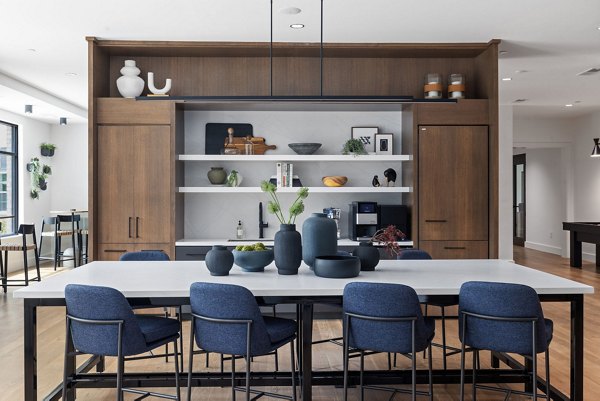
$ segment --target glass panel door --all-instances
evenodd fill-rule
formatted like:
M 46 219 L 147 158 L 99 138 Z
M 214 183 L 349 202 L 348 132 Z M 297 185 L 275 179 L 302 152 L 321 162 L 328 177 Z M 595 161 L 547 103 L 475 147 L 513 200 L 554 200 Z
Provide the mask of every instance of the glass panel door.
M 513 244 L 516 245 L 523 246 L 526 238 L 526 154 L 513 155 Z

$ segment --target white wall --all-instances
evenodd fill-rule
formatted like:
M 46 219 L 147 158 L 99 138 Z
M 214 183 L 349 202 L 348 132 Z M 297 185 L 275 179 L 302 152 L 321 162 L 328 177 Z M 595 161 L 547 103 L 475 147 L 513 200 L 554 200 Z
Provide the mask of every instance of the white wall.
M 526 159 L 526 247 L 560 255 L 562 254 L 563 238 L 562 223 L 565 219 L 566 209 L 565 205 L 566 199 L 561 162 L 561 150 L 556 148 L 547 148 L 543 149 L 526 149 Z
M 49 180 L 50 190 L 50 205 L 52 210 L 68 210 L 73 208 L 86 211 L 88 207 L 88 137 L 87 124 L 70 124 L 65 126 L 53 125 L 51 129 L 51 140 L 57 147 L 55 155 L 51 160 L 53 174 Z
M 513 260 L 512 232 L 512 154 L 513 132 L 513 106 L 500 106 L 499 111 L 499 214 L 499 231 L 498 235 L 499 247 L 499 258 Z

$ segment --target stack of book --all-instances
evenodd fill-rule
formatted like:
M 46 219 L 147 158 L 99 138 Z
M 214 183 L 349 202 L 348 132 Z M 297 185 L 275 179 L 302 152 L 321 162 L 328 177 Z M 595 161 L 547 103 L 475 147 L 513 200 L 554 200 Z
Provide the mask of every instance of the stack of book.
M 278 162 L 276 166 L 277 167 L 276 172 L 276 177 L 277 187 L 293 187 L 293 163 Z

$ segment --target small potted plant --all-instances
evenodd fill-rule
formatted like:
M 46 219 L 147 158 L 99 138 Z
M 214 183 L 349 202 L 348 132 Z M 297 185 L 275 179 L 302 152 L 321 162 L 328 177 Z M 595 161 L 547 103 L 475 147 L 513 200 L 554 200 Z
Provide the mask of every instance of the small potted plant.
M 345 155 L 352 154 L 355 156 L 360 155 L 366 155 L 367 153 L 364 147 L 364 144 L 358 139 L 348 139 L 344 144 L 342 149 L 342 153 Z
M 56 148 L 56 145 L 48 143 L 42 143 L 40 146 L 42 156 L 51 157 L 53 156 Z
M 369 241 L 360 242 L 359 247 L 354 249 L 352 254 L 361 260 L 361 271 L 373 271 L 379 262 L 380 258 L 379 250 L 373 245 L 376 244 L 383 245 L 388 254 L 397 258 L 401 251 L 398 241 L 406 238 L 405 234 L 393 225 L 390 225 L 385 228 L 378 230 Z
M 306 199 L 309 191 L 307 187 L 302 187 L 298 190 L 296 199 L 290 206 L 288 219 L 284 214 L 279 199 L 276 193 L 277 189 L 276 185 L 264 180 L 261 184 L 262 191 L 267 193 L 271 199 L 268 203 L 268 212 L 275 215 L 278 219 L 280 223 L 280 230 L 275 234 L 274 241 L 274 258 L 279 274 L 288 275 L 297 274 L 300 265 L 302 261 L 302 254 L 301 235 L 296 229 L 295 223 L 296 217 L 304 211 L 304 199 Z

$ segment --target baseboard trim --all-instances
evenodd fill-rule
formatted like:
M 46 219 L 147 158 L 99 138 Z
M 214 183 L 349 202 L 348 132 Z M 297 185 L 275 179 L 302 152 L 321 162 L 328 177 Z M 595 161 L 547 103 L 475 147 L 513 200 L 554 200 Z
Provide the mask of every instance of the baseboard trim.
M 582 252 L 582 259 L 588 261 L 596 263 L 596 253 Z
M 525 248 L 527 248 L 549 253 L 555 254 L 561 256 L 562 254 L 562 248 L 545 244 L 537 243 L 529 241 L 525 241 Z

